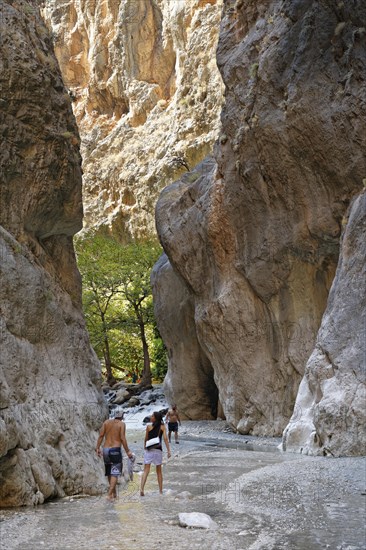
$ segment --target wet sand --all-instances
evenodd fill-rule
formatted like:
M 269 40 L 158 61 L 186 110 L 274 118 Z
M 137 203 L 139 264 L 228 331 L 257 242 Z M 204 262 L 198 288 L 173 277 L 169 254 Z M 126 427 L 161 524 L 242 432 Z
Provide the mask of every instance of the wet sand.
M 281 440 L 236 435 L 226 430 L 224 422 L 187 422 L 182 425 L 179 445 L 172 444 L 173 457 L 164 465 L 164 496 L 159 495 L 153 466 L 145 490 L 145 497 L 139 497 L 139 474 L 135 473 L 134 481 L 127 484 L 122 482 L 118 489 L 118 499 L 113 503 L 107 502 L 104 495 L 99 497 L 70 498 L 54 501 L 34 509 L 27 508 L 2 510 L 0 526 L 0 550 L 17 550 L 25 547 L 31 550 L 43 548 L 47 550 L 119 550 L 132 548 L 136 550 L 170 549 L 291 550 L 360 550 L 365 548 L 366 458 L 345 458 L 335 459 L 310 457 L 280 452 L 277 447 Z M 179 512 L 205 512 L 218 524 L 218 530 L 188 529 L 178 526 Z M 128 433 L 130 447 L 137 455 L 137 468 L 142 468 L 142 430 Z

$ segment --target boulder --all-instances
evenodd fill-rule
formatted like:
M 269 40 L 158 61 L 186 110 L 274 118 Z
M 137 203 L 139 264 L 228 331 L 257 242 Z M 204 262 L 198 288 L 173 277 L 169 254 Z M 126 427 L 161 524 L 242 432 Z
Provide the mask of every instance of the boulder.
M 127 403 L 127 407 L 134 407 L 140 404 L 140 401 L 138 397 L 134 396 L 130 398 Z
M 126 389 L 127 384 L 124 382 L 118 382 L 114 384 L 113 385 L 113 391 L 116 391 L 122 389 Z
M 217 523 L 213 521 L 211 517 L 204 513 L 194 512 L 189 513 L 179 513 L 178 517 L 180 526 L 185 527 L 205 529 L 217 529 L 218 527 Z
M 126 389 L 122 388 L 117 391 L 115 396 L 113 400 L 113 404 L 119 405 L 129 400 L 130 398 L 130 394 Z

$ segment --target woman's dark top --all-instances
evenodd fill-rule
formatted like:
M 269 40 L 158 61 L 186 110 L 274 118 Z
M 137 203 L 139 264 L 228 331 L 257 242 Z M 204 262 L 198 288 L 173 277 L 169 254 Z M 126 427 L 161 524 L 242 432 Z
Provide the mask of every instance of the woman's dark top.
M 148 440 L 152 439 L 158 436 L 160 440 L 160 444 L 154 445 L 150 447 L 147 448 L 147 450 L 157 449 L 162 450 L 162 435 L 161 424 L 153 427 L 148 433 Z

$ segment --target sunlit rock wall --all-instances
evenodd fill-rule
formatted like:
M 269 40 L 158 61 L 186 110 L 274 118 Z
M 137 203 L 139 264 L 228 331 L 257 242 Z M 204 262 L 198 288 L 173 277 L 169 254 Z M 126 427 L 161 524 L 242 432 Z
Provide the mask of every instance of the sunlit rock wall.
M 53 33 L 56 54 L 59 60 L 64 80 L 70 91 L 82 139 L 85 222 L 87 226 L 107 225 L 122 237 L 141 237 L 155 233 L 154 208 L 158 195 L 162 188 L 187 169 L 176 158 L 184 159 L 191 168 L 211 151 L 218 133 L 223 87 L 216 63 L 216 48 L 223 0 L 107 0 L 102 2 L 67 0 L 61 3 L 57 0 L 45 0 L 44 15 Z
M 78 132 L 67 93 L 63 84 L 49 34 L 36 8 L 31 2 L 0 0 L 0 120 L 1 143 L 0 154 L 0 443 L 0 504 L 6 506 L 42 503 L 47 498 L 82 492 L 96 494 L 104 485 L 102 467 L 95 455 L 96 432 L 106 412 L 100 387 L 98 362 L 90 346 L 81 310 L 81 287 L 73 250 L 72 237 L 82 227 L 81 175 Z
M 157 226 L 161 241 L 172 266 L 190 295 L 193 305 L 191 319 L 200 348 L 212 367 L 222 406 L 228 422 L 241 433 L 280 435 L 291 417 L 299 385 L 314 345 L 337 264 L 343 219 L 351 199 L 361 190 L 366 171 L 365 148 L 365 89 L 366 61 L 365 36 L 366 6 L 361 2 L 345 3 L 302 1 L 243 1 L 225 2 L 217 55 L 218 63 L 226 89 L 222 118 L 222 130 L 215 151 L 216 167 L 202 165 L 163 191 L 157 206 Z M 164 309 L 157 307 L 159 327 L 171 352 L 168 379 L 186 381 L 185 372 L 201 368 L 199 362 L 189 365 L 178 359 L 179 328 L 174 336 L 166 325 Z M 184 386 L 177 383 L 173 391 L 178 397 Z

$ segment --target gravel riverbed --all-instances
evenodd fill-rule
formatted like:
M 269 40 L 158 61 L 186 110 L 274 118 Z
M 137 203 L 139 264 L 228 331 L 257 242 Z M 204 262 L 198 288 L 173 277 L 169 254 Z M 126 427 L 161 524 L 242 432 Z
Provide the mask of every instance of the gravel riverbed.
M 180 443 L 176 446 L 172 441 L 172 458 L 164 464 L 164 496 L 158 494 L 155 472 L 153 466 L 145 489 L 146 497 L 139 497 L 140 472 L 142 468 L 142 430 L 128 430 L 129 447 L 137 454 L 136 471 L 132 483 L 121 482 L 116 503 L 107 502 L 104 495 L 99 497 L 75 496 L 47 503 L 39 507 L 2 510 L 0 525 L 0 550 L 38 549 L 55 550 L 120 550 L 133 548 L 138 550 L 169 549 L 294 550 L 365 550 L 366 458 L 331 458 L 309 457 L 282 452 L 277 448 L 281 440 L 273 438 L 242 436 L 231 432 L 222 421 L 202 421 L 198 422 L 184 422 L 180 430 Z M 179 527 L 178 516 L 180 512 L 201 512 L 209 515 L 217 524 L 216 530 Z

